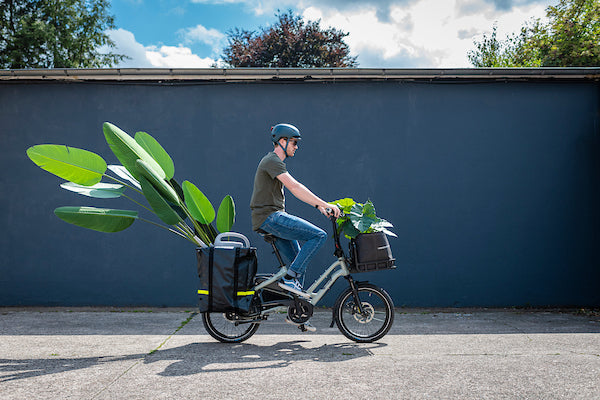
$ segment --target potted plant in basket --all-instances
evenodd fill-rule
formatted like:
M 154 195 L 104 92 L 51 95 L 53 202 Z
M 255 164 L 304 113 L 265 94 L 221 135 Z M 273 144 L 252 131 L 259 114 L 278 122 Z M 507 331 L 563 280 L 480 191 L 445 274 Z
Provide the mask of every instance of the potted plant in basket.
M 394 227 L 391 223 L 377 216 L 373 203 L 369 200 L 364 204 L 355 202 L 352 198 L 344 198 L 330 203 L 337 205 L 343 213 L 343 216 L 337 219 L 338 232 L 343 233 L 350 240 L 351 268 L 355 272 L 363 272 L 375 270 L 394 268 L 395 260 L 392 256 L 391 250 L 386 235 L 398 237 L 388 229 Z
M 393 225 L 384 219 L 377 217 L 374 205 L 370 200 L 363 204 L 355 202 L 352 198 L 344 198 L 330 203 L 338 206 L 344 215 L 337 220 L 338 230 L 341 234 L 343 232 L 348 239 L 355 239 L 359 234 L 364 233 L 382 232 L 393 237 L 398 237 L 386 228 L 393 228 Z

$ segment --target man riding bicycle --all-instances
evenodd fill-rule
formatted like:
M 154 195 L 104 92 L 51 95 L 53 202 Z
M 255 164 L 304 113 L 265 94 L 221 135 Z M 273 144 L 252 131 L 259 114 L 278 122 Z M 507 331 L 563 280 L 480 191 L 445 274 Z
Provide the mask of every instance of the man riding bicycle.
M 301 134 L 295 126 L 281 123 L 271 128 L 271 133 L 274 149 L 262 158 L 259 164 L 255 175 L 253 192 L 251 200 L 252 220 L 253 230 L 271 234 L 276 237 L 275 244 L 288 268 L 288 272 L 279 284 L 282 289 L 303 297 L 310 297 L 301 289 L 305 271 L 310 260 L 326 241 L 328 235 L 325 231 L 305 220 L 285 212 L 285 197 L 283 187 L 287 188 L 296 198 L 316 208 L 327 217 L 330 211 L 337 219 L 341 213 L 339 208 L 326 202 L 314 194 L 305 186 L 293 178 L 288 171 L 284 161 L 289 157 L 293 157 L 298 148 L 298 142 L 301 138 Z M 304 241 L 303 245 L 299 246 L 299 241 Z

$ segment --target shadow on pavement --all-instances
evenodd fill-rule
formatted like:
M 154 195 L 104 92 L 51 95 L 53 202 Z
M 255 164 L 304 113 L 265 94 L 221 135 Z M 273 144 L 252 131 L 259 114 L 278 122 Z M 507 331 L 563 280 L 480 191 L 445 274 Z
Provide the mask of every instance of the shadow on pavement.
M 164 376 L 174 376 L 191 375 L 206 372 L 232 371 L 241 370 L 280 368 L 285 367 L 296 361 L 335 362 L 350 360 L 373 355 L 372 349 L 388 346 L 384 343 L 364 344 L 347 343 L 331 344 L 326 344 L 316 347 L 308 347 L 301 345 L 312 341 L 300 340 L 279 342 L 268 346 L 244 343 L 235 345 L 229 345 L 218 343 L 191 343 L 180 347 L 158 351 L 145 358 L 144 363 L 168 360 L 175 361 L 158 374 Z
M 386 344 L 380 343 L 366 345 L 349 343 L 325 344 L 318 347 L 305 347 L 301 343 L 311 343 L 311 341 L 293 340 L 266 346 L 245 343 L 232 345 L 208 342 L 192 343 L 177 347 L 154 351 L 148 354 L 136 354 L 120 356 L 106 356 L 75 358 L 45 358 L 16 360 L 12 359 L 0 359 L 0 382 L 5 382 L 84 369 L 108 363 L 139 360 L 146 364 L 162 361 L 173 361 L 158 375 L 165 376 L 183 376 L 209 372 L 280 368 L 285 367 L 296 361 L 331 362 L 345 361 L 373 355 L 371 349 L 387 346 Z
M 88 368 L 104 363 L 140 359 L 145 356 L 141 354 L 118 357 L 111 356 L 107 357 L 101 356 L 96 357 L 74 358 L 58 358 L 22 359 L 0 359 L 0 372 L 3 376 L 0 377 L 0 382 L 3 382 L 40 376 L 60 373 Z

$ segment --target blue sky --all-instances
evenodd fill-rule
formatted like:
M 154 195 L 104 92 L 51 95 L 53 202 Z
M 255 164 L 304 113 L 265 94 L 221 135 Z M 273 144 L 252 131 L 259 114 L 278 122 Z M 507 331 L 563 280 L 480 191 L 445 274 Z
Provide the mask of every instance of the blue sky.
M 257 0 L 112 0 L 110 13 L 114 15 L 117 29 L 108 32 L 117 45 L 117 52 L 127 54 L 131 59 L 122 62 L 118 67 L 154 67 L 187 68 L 209 67 L 218 62 L 221 51 L 227 43 L 226 32 L 236 27 L 249 30 L 256 30 L 274 23 L 277 10 L 291 9 L 306 20 L 320 20 L 323 27 L 334 27 L 350 33 L 346 40 L 353 55 L 358 56 L 359 68 L 440 68 L 469 67 L 467 52 L 473 48 L 473 39 L 478 40 L 496 24 L 501 38 L 508 33 L 517 32 L 524 22 L 533 17 L 538 18 L 544 17 L 546 8 L 557 1 L 541 0 L 296 0 Z

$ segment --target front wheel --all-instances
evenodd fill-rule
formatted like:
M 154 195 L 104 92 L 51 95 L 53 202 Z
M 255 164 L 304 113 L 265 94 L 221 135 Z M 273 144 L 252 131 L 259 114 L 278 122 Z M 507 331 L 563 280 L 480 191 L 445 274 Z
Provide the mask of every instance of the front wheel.
M 235 313 L 203 313 L 202 318 L 205 328 L 210 335 L 217 340 L 224 343 L 237 343 L 245 341 L 255 333 L 259 327 L 260 323 L 246 322 L 240 321 Z
M 369 343 L 380 339 L 387 334 L 393 324 L 394 316 L 394 310 L 392 300 L 385 290 L 369 283 L 357 283 L 358 299 L 362 307 L 362 314 L 360 311 L 350 287 L 339 296 L 334 307 L 334 319 L 340 331 L 348 338 L 356 342 L 363 343 Z

